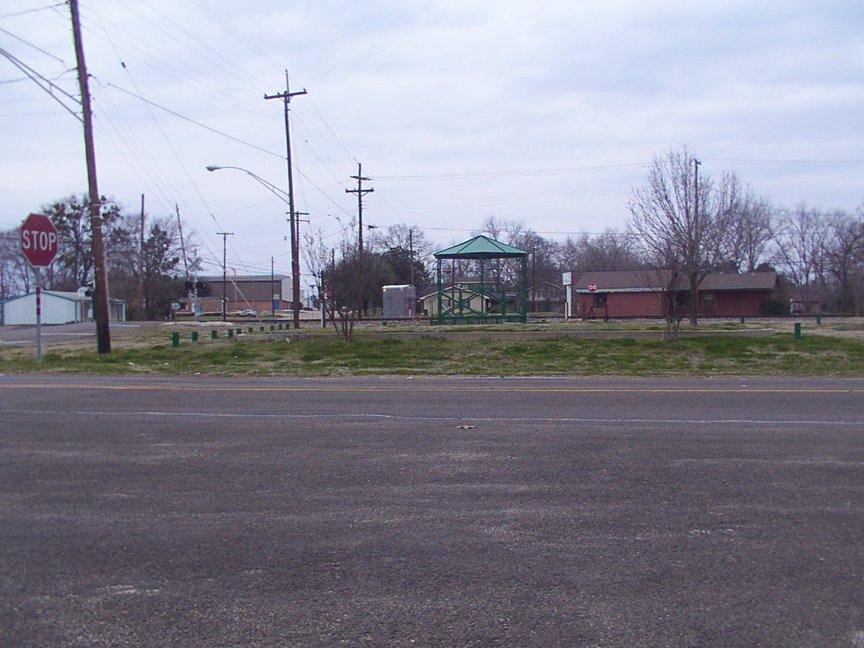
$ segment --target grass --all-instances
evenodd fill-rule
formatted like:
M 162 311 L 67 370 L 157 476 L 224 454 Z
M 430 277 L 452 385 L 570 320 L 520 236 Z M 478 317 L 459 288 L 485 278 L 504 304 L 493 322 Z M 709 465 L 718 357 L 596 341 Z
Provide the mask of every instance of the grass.
M 789 331 L 754 336 L 745 330 L 725 325 L 713 329 L 700 327 L 700 337 L 683 337 L 674 342 L 662 341 L 657 334 L 646 337 L 629 336 L 627 328 L 617 329 L 616 337 L 605 339 L 570 337 L 554 327 L 546 328 L 454 329 L 442 335 L 427 328 L 405 335 L 405 329 L 364 331 L 349 345 L 330 332 L 312 331 L 297 337 L 287 334 L 254 334 L 213 340 L 203 335 L 197 343 L 184 338 L 179 348 L 173 348 L 164 330 L 151 338 L 117 341 L 111 354 L 100 357 L 93 349 L 79 345 L 49 347 L 37 365 L 31 349 L 0 347 L 0 373 L 44 372 L 53 373 L 104 374 L 294 376 L 391 375 L 558 376 L 684 376 L 766 375 L 799 376 L 864 376 L 864 337 L 807 334 L 797 341 Z

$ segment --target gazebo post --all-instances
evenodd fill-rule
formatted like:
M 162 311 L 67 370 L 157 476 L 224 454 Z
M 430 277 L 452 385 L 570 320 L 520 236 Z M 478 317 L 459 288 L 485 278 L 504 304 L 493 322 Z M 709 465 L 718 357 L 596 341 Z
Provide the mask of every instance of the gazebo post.
M 442 267 L 442 259 L 438 258 L 437 262 L 436 285 L 437 289 L 437 319 L 442 322 L 443 312 L 442 308 L 443 306 L 443 296 Z
M 485 271 L 484 259 L 479 259 L 480 277 L 480 284 L 481 304 L 480 309 L 483 317 L 487 316 L 486 305 Z

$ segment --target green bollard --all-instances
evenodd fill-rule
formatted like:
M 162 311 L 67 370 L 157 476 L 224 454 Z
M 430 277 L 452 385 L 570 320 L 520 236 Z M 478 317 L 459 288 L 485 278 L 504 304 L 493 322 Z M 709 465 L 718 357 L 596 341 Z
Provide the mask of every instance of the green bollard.
M 817 326 L 821 326 L 821 314 L 817 314 L 816 319 Z
M 746 317 L 742 316 L 740 318 L 740 324 L 743 325 L 745 324 L 745 318 Z
M 794 325 L 794 338 L 797 340 L 801 339 L 802 335 L 801 324 L 801 322 L 796 322 Z
M 218 331 L 216 330 L 211 330 L 211 339 L 217 339 L 218 337 Z
M 172 332 L 172 347 L 177 349 L 180 345 L 180 333 L 178 332 Z
M 198 341 L 199 337 L 199 335 L 198 331 L 193 331 L 191 334 L 191 340 L 194 342 Z

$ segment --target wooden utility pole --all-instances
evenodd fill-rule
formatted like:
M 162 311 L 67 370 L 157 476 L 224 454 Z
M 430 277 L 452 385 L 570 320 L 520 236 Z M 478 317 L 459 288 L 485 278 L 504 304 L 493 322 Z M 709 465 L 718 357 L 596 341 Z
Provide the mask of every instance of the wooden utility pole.
M 222 294 L 222 322 L 226 321 L 227 317 L 227 237 L 234 234 L 231 232 L 217 232 L 218 235 L 223 237 L 223 271 Z
M 702 237 L 702 223 L 699 211 L 699 196 L 698 173 L 701 162 L 694 157 L 694 190 L 693 213 L 693 227 L 691 233 L 691 244 L 692 248 L 688 271 L 688 278 L 690 282 L 690 325 L 696 325 L 698 318 L 698 304 L 699 290 L 698 286 L 701 263 Z
M 358 201 L 358 247 L 360 258 L 363 254 L 363 196 L 369 193 L 374 192 L 374 188 L 363 188 L 363 181 L 371 181 L 371 178 L 362 176 L 362 164 L 358 162 L 358 172 L 356 176 L 350 176 L 350 178 L 357 180 L 357 189 L 345 189 L 346 193 L 352 193 L 357 195 Z
M 138 291 L 138 296 L 139 316 L 141 320 L 145 319 L 144 313 L 145 311 L 145 299 L 144 295 L 145 281 L 145 256 L 144 252 L 145 234 L 145 194 L 141 194 L 140 225 L 139 256 Z
M 271 256 L 271 288 L 270 292 L 271 296 L 270 302 L 272 315 L 276 315 L 276 302 L 275 279 L 275 258 Z
M 356 309 L 360 317 L 362 317 L 364 300 L 365 264 L 363 238 L 363 197 L 369 193 L 374 192 L 374 188 L 363 188 L 363 181 L 371 181 L 371 178 L 362 176 L 362 164 L 358 162 L 358 172 L 356 176 L 349 176 L 353 179 L 357 179 L 357 189 L 345 189 L 346 193 L 352 193 L 357 195 L 358 204 L 358 289 Z
M 292 266 L 292 299 L 293 325 L 295 329 L 299 329 L 300 325 L 299 313 L 300 309 L 300 275 L 299 252 L 299 229 L 294 204 L 291 146 L 290 137 L 289 107 L 291 98 L 295 96 L 308 94 L 305 89 L 299 92 L 290 92 L 288 73 L 286 69 L 285 75 L 286 83 L 286 90 L 281 93 L 263 96 L 265 100 L 282 99 L 284 103 L 284 114 L 286 145 L 286 156 L 288 179 L 289 219 L 290 227 Z
M 413 240 L 413 226 L 409 230 L 409 251 L 410 273 L 410 283 L 413 288 L 415 284 L 415 265 L 414 261 Z
M 98 190 L 89 85 L 89 79 L 86 66 L 81 30 L 78 0 L 69 0 L 80 94 L 81 99 L 88 184 L 88 195 L 91 231 L 91 240 L 94 269 L 94 290 L 93 301 L 98 353 L 106 354 L 111 352 L 108 293 L 106 259 L 103 240 L 101 216 L 101 197 Z
M 182 222 L 179 210 L 179 205 L 175 203 L 175 210 L 177 217 L 179 237 L 181 245 L 181 249 L 184 265 L 185 276 L 188 281 L 189 278 L 189 268 L 188 261 L 182 227 Z

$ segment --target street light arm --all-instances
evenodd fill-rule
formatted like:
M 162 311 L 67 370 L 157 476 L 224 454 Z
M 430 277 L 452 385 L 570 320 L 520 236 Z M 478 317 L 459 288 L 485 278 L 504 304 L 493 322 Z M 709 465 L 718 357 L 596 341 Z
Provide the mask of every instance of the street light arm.
M 210 172 L 226 169 L 232 169 L 241 171 L 250 176 L 281 200 L 287 204 L 289 203 L 287 192 L 281 189 L 253 172 L 241 167 L 233 166 L 208 165 L 206 169 Z

